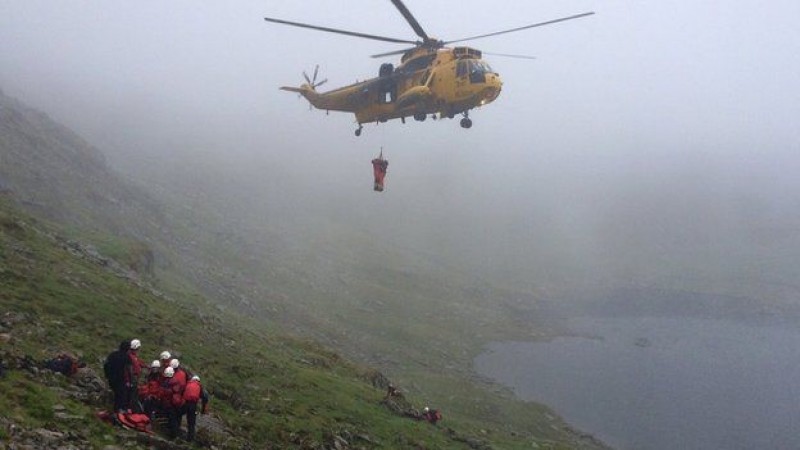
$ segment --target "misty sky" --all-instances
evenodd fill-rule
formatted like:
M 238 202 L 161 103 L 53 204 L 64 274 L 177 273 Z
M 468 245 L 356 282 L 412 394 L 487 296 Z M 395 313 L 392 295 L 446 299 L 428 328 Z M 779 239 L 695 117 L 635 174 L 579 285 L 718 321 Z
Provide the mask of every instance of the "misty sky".
M 360 139 L 352 134 L 356 126 L 352 114 L 310 111 L 306 102 L 277 87 L 302 83 L 302 73 L 320 65 L 320 77 L 330 79 L 322 91 L 375 76 L 381 62 L 368 55 L 394 50 L 401 46 L 265 23 L 266 16 L 413 40 L 415 34 L 388 0 L 312 0 L 304 2 L 82 1 L 7 0 L 0 2 L 0 89 L 65 123 L 107 153 L 114 164 L 212 160 L 252 176 L 260 170 L 279 193 L 284 179 L 308 195 L 320 195 L 326 204 L 383 211 L 378 222 L 398 235 L 431 244 L 443 238 L 443 228 L 461 236 L 453 245 L 476 244 L 459 256 L 484 258 L 490 266 L 502 255 L 529 253 L 543 247 L 520 245 L 519 240 L 553 242 L 566 259 L 610 251 L 606 243 L 636 237 L 640 228 L 669 227 L 670 239 L 690 245 L 734 217 L 798 209 L 800 154 L 800 27 L 800 3 L 795 0 L 755 1 L 500 1 L 489 4 L 483 1 L 404 1 L 429 35 L 447 40 L 505 29 L 589 11 L 598 13 L 591 17 L 472 42 L 472 46 L 490 52 L 535 55 L 536 61 L 486 57 L 505 82 L 502 94 L 494 103 L 471 113 L 473 128 L 465 131 L 453 120 L 366 125 Z M 369 161 L 382 145 L 391 162 L 387 193 L 372 194 Z M 684 231 L 698 225 L 697 212 L 710 212 L 702 230 Z M 708 210 L 722 198 L 731 202 Z M 269 170 L 280 166 L 281 177 Z

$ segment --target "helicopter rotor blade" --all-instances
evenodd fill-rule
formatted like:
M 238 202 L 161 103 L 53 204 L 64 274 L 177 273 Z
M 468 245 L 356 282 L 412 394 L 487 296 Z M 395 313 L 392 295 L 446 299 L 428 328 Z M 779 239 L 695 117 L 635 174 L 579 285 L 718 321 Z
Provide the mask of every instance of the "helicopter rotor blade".
M 415 41 L 408 40 L 368 34 L 337 29 L 295 22 L 272 18 L 265 17 L 264 20 L 270 22 L 305 28 L 334 33 L 382 41 L 387 42 L 398 43 L 415 44 Z
M 445 44 L 460 42 L 504 34 L 542 26 L 579 18 L 589 16 L 595 14 L 593 11 L 579 14 L 543 22 L 538 23 L 516 28 L 475 36 L 454 40 L 446 41 Z
M 405 53 L 418 47 L 410 47 L 412 48 L 407 48 L 405 49 L 388 52 L 379 54 L 371 55 L 371 58 L 381 58 L 383 57 L 396 55 Z
M 313 83 L 312 81 L 309 77 L 305 71 L 304 70 L 302 74 L 309 85 L 313 85 Z
M 430 39 L 416 19 L 407 8 L 401 0 L 391 0 L 392 2 L 400 12 L 413 29 L 417 35 L 426 41 L 429 41 Z
M 312 85 L 314 81 L 315 83 L 317 78 L 319 67 L 318 63 L 315 67 L 314 73 L 312 79 L 313 80 Z
M 320 86 L 324 84 L 329 80 L 327 79 L 323 79 L 323 80 L 319 82 L 314 85 L 315 88 Z
M 534 56 L 524 55 L 512 54 L 494 53 L 482 51 L 482 54 L 486 55 L 512 58 L 523 59 L 538 59 Z

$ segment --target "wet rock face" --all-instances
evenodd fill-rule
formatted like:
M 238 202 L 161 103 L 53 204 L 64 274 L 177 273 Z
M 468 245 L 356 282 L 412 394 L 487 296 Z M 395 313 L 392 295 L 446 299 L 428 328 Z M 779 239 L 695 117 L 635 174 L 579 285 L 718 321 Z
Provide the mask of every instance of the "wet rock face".
M 16 324 L 23 323 L 27 323 L 29 319 L 26 313 L 9 311 L 4 313 L 0 318 L 0 330 L 5 331 L 12 329 Z
M 6 433 L 8 437 L 8 448 L 4 443 L 0 442 L 0 448 L 5 449 L 5 448 L 18 450 L 50 449 L 63 450 L 88 450 L 94 448 L 88 443 L 88 439 L 80 430 L 70 431 L 59 431 L 42 428 L 27 429 L 6 418 L 0 417 L 0 426 Z
M 71 377 L 74 389 L 70 389 L 67 395 L 73 398 L 81 401 L 85 403 L 97 406 L 105 405 L 107 403 L 108 391 L 107 385 L 104 379 L 91 368 L 80 368 L 77 373 Z

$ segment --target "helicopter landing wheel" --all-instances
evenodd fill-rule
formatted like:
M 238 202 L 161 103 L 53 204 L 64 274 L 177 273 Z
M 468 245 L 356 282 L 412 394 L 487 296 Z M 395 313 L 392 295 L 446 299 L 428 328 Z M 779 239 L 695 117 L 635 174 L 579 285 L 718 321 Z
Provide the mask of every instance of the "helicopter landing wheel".
M 464 117 L 466 118 L 461 119 L 460 124 L 461 127 L 467 129 L 471 128 L 472 124 L 472 120 L 468 118 Z
M 355 137 L 356 135 L 357 137 L 361 135 L 362 131 L 362 127 L 360 127 L 356 129 L 354 133 L 355 133 Z

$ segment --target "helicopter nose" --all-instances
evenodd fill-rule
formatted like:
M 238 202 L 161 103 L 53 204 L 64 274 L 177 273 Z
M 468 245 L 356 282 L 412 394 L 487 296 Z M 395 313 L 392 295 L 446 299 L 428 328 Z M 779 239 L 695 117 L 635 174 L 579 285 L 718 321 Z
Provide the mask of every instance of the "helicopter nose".
M 487 74 L 486 79 L 485 87 L 481 93 L 482 97 L 479 104 L 483 105 L 487 104 L 495 100 L 499 95 L 501 91 L 502 86 L 502 82 L 498 74 L 493 73 L 491 74 Z

